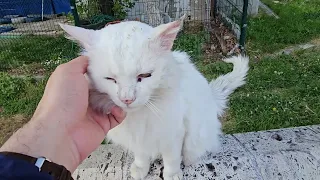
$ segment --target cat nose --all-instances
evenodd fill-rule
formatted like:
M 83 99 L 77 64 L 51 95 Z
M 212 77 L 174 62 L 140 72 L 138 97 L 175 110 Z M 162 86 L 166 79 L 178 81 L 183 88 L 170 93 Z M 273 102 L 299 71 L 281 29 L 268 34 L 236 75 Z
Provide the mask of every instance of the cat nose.
M 135 101 L 135 98 L 131 99 L 127 99 L 121 100 L 124 104 L 129 105 Z

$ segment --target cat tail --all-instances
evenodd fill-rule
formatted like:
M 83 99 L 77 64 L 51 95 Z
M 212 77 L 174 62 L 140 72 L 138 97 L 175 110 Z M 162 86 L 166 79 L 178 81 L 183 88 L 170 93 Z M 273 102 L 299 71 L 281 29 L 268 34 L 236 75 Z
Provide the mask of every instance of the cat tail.
M 222 75 L 215 79 L 210 82 L 210 86 L 212 90 L 214 99 L 217 103 L 218 109 L 221 110 L 217 113 L 222 116 L 223 111 L 227 106 L 228 96 L 232 93 L 238 88 L 245 84 L 245 80 L 249 69 L 249 59 L 247 56 L 243 56 L 239 55 L 240 56 L 236 56 L 229 58 L 223 60 L 224 62 L 233 64 L 233 71 L 224 75 Z

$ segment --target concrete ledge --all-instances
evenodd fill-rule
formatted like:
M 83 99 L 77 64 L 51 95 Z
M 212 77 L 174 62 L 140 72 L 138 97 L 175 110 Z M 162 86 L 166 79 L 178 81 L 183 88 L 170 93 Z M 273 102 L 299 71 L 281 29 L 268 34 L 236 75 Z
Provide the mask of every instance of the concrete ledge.
M 320 126 L 308 126 L 304 127 L 240 134 L 228 135 L 223 136 L 223 145 L 221 153 L 214 155 L 209 153 L 201 163 L 184 168 L 184 175 L 185 179 L 196 179 L 247 180 L 273 180 L 277 179 L 290 180 L 304 179 L 305 180 L 313 180 L 320 179 Z M 131 179 L 129 169 L 133 159 L 132 154 L 118 146 L 114 145 L 105 145 L 100 147 L 85 160 L 73 174 L 74 179 L 81 180 L 99 180 L 106 179 L 110 180 L 117 179 Z M 157 160 L 152 166 L 146 179 L 151 180 L 162 179 L 162 172 L 163 168 L 161 160 Z

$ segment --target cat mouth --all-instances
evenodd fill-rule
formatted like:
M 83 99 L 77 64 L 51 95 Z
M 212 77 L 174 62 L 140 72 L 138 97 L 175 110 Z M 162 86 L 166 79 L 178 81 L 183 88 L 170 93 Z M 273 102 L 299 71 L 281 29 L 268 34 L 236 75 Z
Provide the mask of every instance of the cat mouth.
M 126 112 L 133 112 L 138 110 L 140 108 L 138 107 L 134 107 L 126 106 L 121 108 Z

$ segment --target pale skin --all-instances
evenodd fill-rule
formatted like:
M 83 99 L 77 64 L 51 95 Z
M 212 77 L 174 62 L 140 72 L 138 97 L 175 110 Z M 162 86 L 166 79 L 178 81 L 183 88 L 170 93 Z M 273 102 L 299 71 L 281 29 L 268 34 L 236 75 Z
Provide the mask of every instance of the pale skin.
M 105 137 L 108 131 L 121 123 L 126 115 L 119 107 L 113 107 L 110 115 L 100 115 L 92 111 L 88 105 L 88 83 L 84 76 L 86 72 L 88 64 L 88 57 L 81 56 L 65 64 L 59 66 L 52 74 L 47 84 L 42 98 L 31 120 L 23 127 L 13 134 L 10 138 L 0 149 L 0 151 L 7 151 L 20 153 L 35 157 L 43 156 L 56 163 L 64 166 L 72 173 L 83 160 L 92 152 L 97 148 Z

